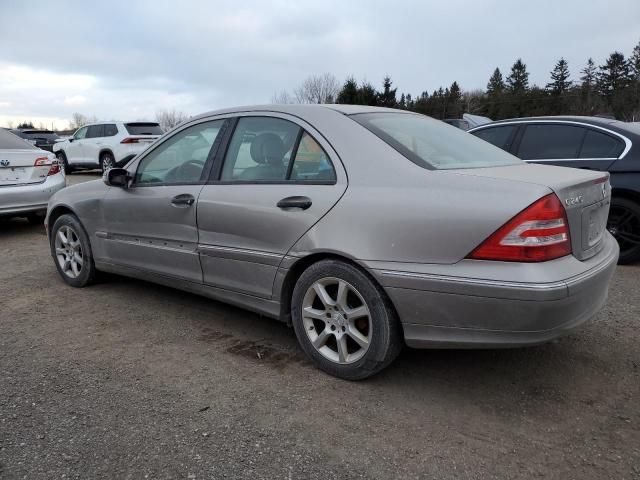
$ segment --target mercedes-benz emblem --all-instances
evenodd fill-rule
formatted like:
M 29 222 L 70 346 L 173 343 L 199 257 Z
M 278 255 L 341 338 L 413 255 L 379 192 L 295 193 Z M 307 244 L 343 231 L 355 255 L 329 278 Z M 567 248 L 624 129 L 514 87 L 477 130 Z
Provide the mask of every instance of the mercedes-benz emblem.
M 10 165 L 10 161 L 5 159 L 1 160 L 0 161 L 0 165 L 3 167 L 8 167 Z

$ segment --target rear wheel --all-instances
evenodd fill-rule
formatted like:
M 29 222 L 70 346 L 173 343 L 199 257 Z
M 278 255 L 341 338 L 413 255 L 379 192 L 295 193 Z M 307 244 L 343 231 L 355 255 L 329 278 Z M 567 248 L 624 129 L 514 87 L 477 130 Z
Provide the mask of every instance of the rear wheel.
M 63 280 L 68 284 L 74 287 L 83 287 L 92 283 L 96 275 L 96 270 L 88 237 L 77 217 L 71 214 L 66 214 L 59 217 L 55 222 L 51 230 L 50 243 L 51 253 L 58 271 Z
M 114 158 L 112 154 L 108 152 L 105 152 L 101 154 L 100 159 L 100 168 L 102 172 L 103 173 L 109 170 L 115 166 L 115 162 Z
M 57 158 L 60 165 L 63 169 L 66 175 L 72 172 L 72 168 L 69 165 L 67 160 L 66 155 L 63 151 L 60 151 L 56 152 L 56 158 Z
M 300 345 L 316 366 L 331 375 L 350 380 L 364 379 L 380 371 L 395 359 L 403 345 L 401 329 L 393 308 L 380 288 L 361 271 L 348 263 L 334 260 L 324 260 L 309 267 L 301 276 L 295 286 L 292 299 L 292 317 L 294 329 Z
M 615 237 L 619 244 L 620 248 L 619 264 L 626 264 L 640 260 L 640 205 L 634 201 L 624 198 L 617 198 L 612 198 L 607 227 L 610 233 Z

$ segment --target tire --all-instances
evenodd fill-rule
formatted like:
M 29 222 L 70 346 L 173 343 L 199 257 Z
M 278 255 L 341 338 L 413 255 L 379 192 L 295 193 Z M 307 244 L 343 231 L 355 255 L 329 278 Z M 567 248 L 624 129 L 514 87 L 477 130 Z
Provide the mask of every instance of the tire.
M 72 173 L 73 169 L 69 166 L 66 155 L 63 151 L 60 151 L 56 152 L 56 157 L 61 165 L 66 175 Z
M 291 306 L 292 323 L 298 340 L 303 350 L 316 366 L 330 375 L 349 380 L 360 380 L 374 375 L 392 362 L 400 352 L 404 344 L 401 328 L 395 312 L 384 291 L 359 269 L 345 262 L 334 260 L 324 260 L 310 266 L 302 273 L 293 290 Z
M 104 172 L 110 169 L 115 167 L 115 160 L 113 156 L 114 155 L 109 152 L 105 152 L 100 155 L 99 164 L 101 172 L 104 174 Z
M 619 264 L 628 264 L 640 260 L 640 206 L 637 202 L 625 198 L 613 197 L 611 203 L 609 216 L 607 224 L 607 228 L 611 234 L 615 237 L 619 244 L 620 248 Z
M 59 274 L 68 285 L 79 288 L 92 284 L 97 274 L 93 258 L 90 244 L 87 234 L 77 218 L 71 214 L 64 214 L 56 220 L 51 230 L 50 241 L 51 254 Z M 76 264 L 77 269 L 72 266 Z M 66 243 L 64 239 L 68 239 Z

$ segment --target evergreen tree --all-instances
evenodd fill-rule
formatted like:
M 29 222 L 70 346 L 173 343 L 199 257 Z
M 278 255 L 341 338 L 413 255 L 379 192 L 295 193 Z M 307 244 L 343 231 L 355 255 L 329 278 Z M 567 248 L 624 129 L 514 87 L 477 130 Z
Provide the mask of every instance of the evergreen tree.
M 632 76 L 630 62 L 627 61 L 622 53 L 615 52 L 610 55 L 605 64 L 599 67 L 599 72 L 597 78 L 597 86 L 600 93 L 606 97 L 611 97 L 616 93 L 620 92 L 630 85 L 632 80 Z
M 371 84 L 367 82 L 363 82 L 358 91 L 358 104 L 365 105 L 374 106 L 378 105 L 377 101 L 378 97 L 377 93 L 375 89 Z
M 564 95 L 571 87 L 573 82 L 569 80 L 570 73 L 568 67 L 568 63 L 562 57 L 556 64 L 554 68 L 550 73 L 552 82 L 548 83 L 546 86 L 547 91 L 548 91 L 555 95 Z
M 401 109 L 406 109 L 406 98 L 404 93 L 402 93 L 400 99 L 397 106 Z
M 585 67 L 581 72 L 582 76 L 580 77 L 581 83 L 580 90 L 581 104 L 577 110 L 579 114 L 593 115 L 598 112 L 595 112 L 596 96 L 595 92 L 597 77 L 597 68 L 592 58 L 589 58 Z
M 446 108 L 445 117 L 455 118 L 459 118 L 462 113 L 462 104 L 461 106 L 462 93 L 460 88 L 456 81 L 454 81 L 448 90 L 448 95 L 446 98 Z
M 395 108 L 397 104 L 396 95 L 397 88 L 391 89 L 392 83 L 390 76 L 386 76 L 383 81 L 383 91 L 378 93 L 378 105 L 384 107 Z
M 412 98 L 412 96 L 409 92 L 406 96 L 406 106 L 407 110 L 414 111 L 415 107 L 415 103 Z
M 640 41 L 634 48 L 631 56 L 629 61 L 632 75 L 636 81 L 640 81 Z
M 356 81 L 353 77 L 349 77 L 345 82 L 342 88 L 337 96 L 337 103 L 342 104 L 358 104 L 359 97 L 358 86 Z
M 33 129 L 34 127 L 33 123 L 30 121 L 23 121 L 23 122 L 18 124 L 16 128 L 17 129 Z
M 491 76 L 487 85 L 487 105 L 483 113 L 493 119 L 497 119 L 502 118 L 501 111 L 503 96 L 505 89 L 505 85 L 501 71 L 497 67 Z
M 529 89 L 528 80 L 529 74 L 526 69 L 526 64 L 524 64 L 520 58 L 513 65 L 511 69 L 511 73 L 506 79 L 508 91 L 513 94 L 523 94 Z

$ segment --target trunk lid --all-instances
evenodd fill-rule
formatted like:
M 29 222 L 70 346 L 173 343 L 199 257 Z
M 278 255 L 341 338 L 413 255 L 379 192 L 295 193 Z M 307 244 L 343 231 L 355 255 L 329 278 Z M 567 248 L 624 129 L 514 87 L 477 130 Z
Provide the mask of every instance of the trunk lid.
M 608 172 L 597 172 L 585 170 L 553 166 L 532 164 L 521 164 L 510 166 L 455 170 L 460 174 L 509 180 L 546 186 L 556 194 L 566 211 L 569 225 L 573 255 L 580 260 L 585 260 L 597 254 L 603 246 L 603 242 L 609 210 L 611 195 Z
M 35 184 L 45 182 L 51 165 L 35 166 L 36 160 L 41 159 L 56 161 L 55 157 L 47 152 L 37 149 L 4 149 L 0 151 L 0 187 Z

